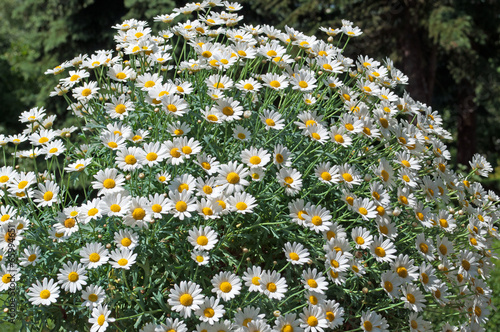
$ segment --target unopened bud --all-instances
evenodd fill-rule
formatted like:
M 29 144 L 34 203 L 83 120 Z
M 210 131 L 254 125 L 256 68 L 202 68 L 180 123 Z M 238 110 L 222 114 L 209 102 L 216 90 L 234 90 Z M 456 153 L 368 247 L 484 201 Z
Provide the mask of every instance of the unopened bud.
M 248 248 L 244 248 L 242 249 L 243 253 L 248 253 L 249 249 L 248 251 Z
M 373 177 L 369 174 L 366 174 L 364 178 L 365 183 L 366 182 L 369 182 L 372 178 Z
M 279 310 L 275 310 L 273 313 L 274 316 L 276 317 L 280 317 L 281 316 L 281 312 Z
M 243 114 L 244 118 L 249 118 L 251 115 L 251 111 L 247 111 L 249 110 L 245 111 L 244 112 Z
M 131 179 L 131 175 L 129 174 L 127 174 L 125 178 L 126 180 L 130 180 Z
M 328 36 L 327 42 L 332 43 L 334 39 L 331 35 L 329 38 Z
M 144 173 L 140 173 L 138 177 L 141 179 L 144 179 L 145 175 Z
M 107 245 L 106 243 L 106 248 L 109 249 L 111 248 L 111 244 L 109 242 Z
M 393 213 L 392 211 L 393 216 L 397 217 L 401 214 L 401 210 L 400 209 L 396 207 L 393 211 Z
M 362 290 L 363 293 L 366 294 L 367 294 L 369 290 L 368 289 L 367 287 L 363 287 Z

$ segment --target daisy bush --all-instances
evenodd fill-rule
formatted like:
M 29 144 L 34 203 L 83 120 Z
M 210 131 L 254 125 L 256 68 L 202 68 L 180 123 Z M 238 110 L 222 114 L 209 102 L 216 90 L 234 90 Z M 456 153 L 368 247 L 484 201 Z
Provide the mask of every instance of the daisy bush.
M 0 211 L 1 289 L 5 307 L 3 319 L 23 321 L 23 329 L 153 331 L 321 332 L 325 330 L 350 331 L 482 331 L 491 309 L 492 293 L 486 282 L 493 266 L 491 246 L 497 234 L 498 196 L 472 180 L 493 170 L 484 157 L 474 156 L 470 174 L 458 174 L 450 168 L 450 153 L 443 141 L 451 138 L 438 113 L 403 92 L 408 79 L 388 58 L 382 62 L 361 54 L 354 59 L 342 55 L 349 41 L 363 33 L 348 20 L 340 27 L 321 27 L 320 37 L 310 36 L 286 26 L 283 32 L 269 25 L 255 26 L 242 23 L 239 4 L 213 0 L 184 7 L 154 18 L 165 27 L 154 33 L 146 22 L 131 19 L 115 26 L 117 50 L 79 56 L 45 72 L 61 78 L 51 95 L 68 101 L 68 112 L 80 122 L 76 127 L 55 129 L 56 118 L 43 108 L 34 108 L 19 115 L 27 129 L 17 135 L 1 136 L 4 166 L 0 168 L 1 202 Z

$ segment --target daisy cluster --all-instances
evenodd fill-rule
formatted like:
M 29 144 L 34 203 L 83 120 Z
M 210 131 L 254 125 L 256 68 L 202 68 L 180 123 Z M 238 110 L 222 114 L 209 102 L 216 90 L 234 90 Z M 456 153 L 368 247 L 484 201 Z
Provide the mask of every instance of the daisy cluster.
M 0 209 L 1 290 L 6 292 L 14 281 L 20 290 L 18 315 L 31 326 L 43 326 L 48 316 L 58 327 L 102 332 L 110 327 L 148 331 L 322 332 L 326 330 L 409 331 L 482 331 L 490 311 L 492 293 L 485 281 L 492 270 L 492 240 L 497 237 L 498 196 L 471 179 L 487 175 L 493 169 L 483 156 L 474 156 L 468 176 L 456 173 L 449 167 L 450 153 L 442 140 L 451 139 L 438 112 L 412 98 L 402 89 L 409 79 L 387 59 L 383 63 L 362 54 L 354 60 L 342 54 L 349 40 L 363 33 L 347 20 L 338 28 L 321 28 L 323 37 L 308 36 L 288 26 L 282 31 L 268 25 L 239 25 L 241 4 L 214 0 L 188 5 L 153 19 L 166 27 L 155 35 L 145 22 L 132 19 L 115 26 L 116 52 L 103 50 L 91 55 L 81 55 L 45 72 L 62 78 L 52 94 L 67 99 L 70 111 L 81 120 L 81 127 L 51 129 L 55 117 L 42 108 L 34 108 L 19 115 L 27 129 L 18 135 L 0 136 L 4 152 L 8 144 L 15 145 L 14 160 L 29 160 L 24 171 L 19 165 L 0 167 L 1 204 Z M 15 245 L 18 265 L 4 263 L 9 248 Z M 47 171 L 38 172 L 45 159 Z

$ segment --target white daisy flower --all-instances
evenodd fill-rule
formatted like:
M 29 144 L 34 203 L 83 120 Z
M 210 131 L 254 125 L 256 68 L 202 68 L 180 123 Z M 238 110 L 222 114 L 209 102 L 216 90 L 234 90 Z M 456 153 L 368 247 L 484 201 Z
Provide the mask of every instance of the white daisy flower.
M 307 249 L 305 249 L 303 245 L 299 243 L 295 242 L 292 243 L 288 242 L 284 245 L 283 251 L 285 252 L 285 256 L 288 262 L 289 262 L 293 265 L 302 265 L 308 262 L 309 260 L 309 253 Z
M 124 190 L 125 178 L 122 173 L 118 173 L 118 170 L 114 168 L 107 168 L 99 171 L 93 176 L 97 181 L 92 181 L 92 187 L 99 190 L 97 194 L 98 196 L 102 195 L 106 195 L 114 193 L 118 193 Z
M 213 285 L 212 292 L 217 294 L 217 296 L 221 298 L 225 301 L 228 301 L 234 298 L 240 294 L 241 286 L 241 282 L 240 278 L 236 275 L 229 272 L 221 272 L 214 276 L 211 281 L 212 285 Z
M 243 163 L 244 163 L 249 167 L 265 167 L 269 162 L 271 160 L 270 155 L 266 149 L 260 148 L 258 149 L 254 147 L 250 147 L 250 149 L 244 149 L 241 153 L 241 159 Z
M 87 284 L 86 280 L 88 278 L 85 274 L 87 272 L 83 264 L 79 264 L 76 262 L 71 263 L 65 263 L 59 271 L 58 275 L 58 279 L 62 289 L 74 293 L 82 289 L 82 286 Z
M 202 250 L 209 250 L 213 249 L 218 241 L 217 237 L 217 233 L 209 226 L 201 227 L 197 228 L 195 227 L 189 231 L 188 241 L 192 244 L 195 249 Z
M 80 255 L 81 257 L 80 262 L 84 264 L 88 268 L 96 268 L 107 263 L 109 259 L 108 255 L 109 251 L 101 244 L 96 242 L 88 243 L 80 250 Z
M 130 196 L 119 193 L 106 194 L 99 203 L 99 207 L 103 214 L 111 217 L 114 216 L 120 217 L 124 217 L 131 206 L 131 201 Z
M 25 248 L 23 252 L 21 254 L 20 261 L 20 265 L 24 267 L 32 265 L 36 265 L 41 255 L 41 248 L 35 245 L 32 245 L 27 248 Z
M 200 266 L 208 264 L 210 259 L 210 256 L 208 252 L 201 250 L 194 249 L 191 253 L 191 258 Z
M 302 278 L 301 282 L 303 283 L 306 290 L 309 290 L 323 294 L 328 287 L 328 283 L 325 277 L 323 277 L 322 273 L 317 271 L 315 267 L 312 271 L 309 267 L 308 269 L 303 271 Z
M 304 313 L 300 313 L 300 327 L 304 329 L 304 332 L 323 332 L 328 326 L 328 322 L 326 318 L 325 313 L 321 307 L 317 306 L 309 305 L 308 307 L 304 307 L 303 312 Z
M 282 278 L 280 273 L 275 271 L 271 273 L 264 271 L 261 276 L 260 283 L 260 288 L 263 293 L 271 299 L 275 299 L 280 300 L 285 297 L 285 294 L 288 288 L 285 278 Z
M 139 237 L 136 233 L 129 230 L 121 230 L 119 231 L 114 233 L 114 241 L 118 248 L 122 250 L 124 249 L 128 249 L 132 251 L 139 243 Z
M 108 327 L 110 322 L 114 322 L 115 319 L 108 316 L 112 313 L 108 308 L 107 305 L 103 305 L 99 304 L 96 308 L 93 308 L 92 313 L 92 317 L 88 320 L 92 325 L 90 332 L 104 332 Z
M 263 127 L 267 130 L 272 129 L 276 130 L 280 130 L 284 128 L 285 127 L 284 122 L 280 113 L 275 111 L 269 110 L 265 109 L 267 110 L 263 110 L 262 114 L 259 114 L 260 120 L 264 123 L 265 127 Z
M 42 281 L 43 282 L 38 281 L 32 284 L 29 288 L 27 294 L 29 298 L 28 300 L 34 305 L 49 305 L 56 302 L 59 295 L 60 290 L 57 282 L 52 279 L 47 280 L 46 276 Z
M 230 205 L 230 210 L 243 214 L 249 213 L 253 213 L 253 209 L 257 206 L 255 198 L 251 195 L 245 192 L 234 193 L 234 196 L 229 197 L 228 201 Z
M 117 249 L 112 252 L 111 251 L 110 258 L 111 260 L 109 262 L 113 268 L 120 269 L 124 269 L 129 270 L 132 265 L 136 262 L 137 254 L 132 251 L 128 249 Z
M 389 332 L 389 325 L 387 324 L 387 320 L 380 315 L 374 312 L 368 311 L 364 311 L 361 316 L 361 322 L 360 327 L 363 331 L 370 332 Z
M 200 293 L 203 291 L 199 285 L 190 281 L 181 281 L 179 285 L 175 284 L 173 289 L 171 289 L 169 294 L 168 303 L 172 308 L 172 310 L 178 312 L 185 318 L 190 317 L 192 312 L 200 308 L 200 307 L 204 302 L 204 295 Z
M 84 301 L 81 306 L 86 306 L 91 308 L 96 307 L 101 304 L 102 304 L 106 297 L 105 292 L 105 291 L 102 287 L 95 285 L 89 285 L 85 288 L 87 289 L 82 290 L 82 298 Z
M 262 290 L 260 286 L 260 282 L 262 274 L 262 268 L 259 266 L 252 266 L 254 267 L 249 267 L 246 269 L 248 270 L 243 273 L 243 279 L 245 282 L 245 286 L 248 287 L 250 292 L 262 292 Z

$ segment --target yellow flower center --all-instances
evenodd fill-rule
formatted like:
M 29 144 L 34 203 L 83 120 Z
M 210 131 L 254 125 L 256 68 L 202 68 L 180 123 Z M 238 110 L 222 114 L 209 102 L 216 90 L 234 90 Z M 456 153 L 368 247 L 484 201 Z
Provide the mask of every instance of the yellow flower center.
M 231 172 L 226 176 L 226 180 L 231 184 L 237 184 L 240 180 L 240 179 L 239 175 L 235 172 Z
M 375 250 L 376 255 L 380 257 L 384 257 L 386 256 L 386 252 L 385 251 L 382 247 L 378 246 L 380 247 L 376 247 Z
M 289 256 L 291 260 L 295 261 L 299 260 L 299 255 L 297 253 L 293 252 L 292 252 L 288 254 L 290 255 Z
M 132 243 L 131 239 L 126 237 L 124 237 L 120 242 L 122 246 L 127 247 L 131 245 Z
M 317 288 L 318 286 L 317 282 L 314 279 L 310 278 L 312 279 L 308 279 L 307 282 L 308 286 L 312 288 Z
M 398 267 L 396 271 L 398 275 L 402 278 L 406 278 L 408 276 L 408 272 L 406 268 L 402 266 Z
M 127 155 L 124 160 L 126 164 L 131 165 L 135 164 L 137 161 L 137 160 L 134 155 Z
M 183 201 L 178 201 L 175 206 L 176 210 L 180 212 L 185 212 L 187 209 L 187 204 Z
M 269 83 L 270 85 L 271 86 L 275 88 L 279 88 L 281 85 L 279 81 L 275 80 L 274 80 Z
M 175 158 L 179 158 L 181 155 L 181 154 L 178 148 L 173 148 L 172 150 L 171 148 L 170 155 Z
M 198 245 L 203 246 L 207 245 L 208 243 L 208 238 L 206 236 L 202 235 L 200 235 L 197 239 L 196 241 Z
M 10 283 L 11 279 L 12 279 L 12 275 L 7 273 L 8 274 L 4 274 L 2 278 L 2 282 L 5 284 Z
M 321 176 L 321 178 L 325 181 L 330 181 L 331 179 L 332 178 L 330 173 L 325 171 L 323 172 L 322 172 L 320 176 Z
M 89 294 L 88 299 L 88 300 L 92 302 L 96 302 L 98 300 L 98 296 L 95 294 Z
M 226 281 L 225 281 L 221 283 L 219 287 L 221 291 L 225 293 L 229 293 L 232 289 L 232 287 L 231 283 L 230 283 Z
M 124 258 L 122 258 L 117 262 L 120 266 L 124 266 L 128 264 L 128 260 Z
M 206 308 L 204 311 L 204 316 L 210 318 L 214 316 L 215 314 L 215 313 L 214 309 L 210 308 Z
M 365 239 L 364 241 L 363 237 L 359 236 L 355 238 L 357 239 L 355 240 L 358 245 L 363 245 L 365 243 Z
M 252 156 L 249 160 L 250 163 L 254 165 L 257 165 L 261 163 L 261 158 L 258 156 Z
M 49 298 L 51 294 L 49 290 L 42 290 L 40 293 L 40 298 L 43 299 L 47 299 Z
M 268 291 L 273 293 L 277 291 L 277 287 L 275 283 L 271 282 L 269 282 L 266 287 L 266 288 Z
M 94 262 L 94 263 L 99 261 L 100 259 L 100 255 L 97 253 L 93 253 L 89 255 L 89 261 Z
M 79 278 L 79 277 L 78 273 L 74 272 L 70 272 L 68 276 L 68 280 L 71 282 L 76 282 Z
M 158 156 L 155 152 L 151 152 L 146 155 L 146 159 L 149 161 L 155 161 L 158 157 Z
M 318 319 L 314 316 L 309 316 L 307 319 L 307 324 L 312 327 L 314 327 L 318 325 Z
M 193 298 L 190 294 L 186 293 L 182 295 L 181 295 L 179 299 L 179 302 L 184 306 L 191 306 L 193 302 Z
M 64 225 L 66 228 L 70 228 L 74 227 L 76 222 L 75 219 L 71 218 L 69 218 L 64 221 Z
M 52 200 L 53 196 L 53 193 L 51 191 L 47 191 L 43 196 L 43 198 L 45 201 L 49 201 Z
M 243 202 L 239 202 L 236 204 L 236 208 L 239 210 L 243 210 L 247 209 L 247 204 Z
M 311 218 L 311 222 L 316 226 L 321 226 L 322 224 L 322 218 L 318 216 L 315 216 Z
M 353 178 L 351 174 L 349 173 L 345 173 L 343 174 L 342 175 L 343 179 L 348 182 L 352 182 L 353 180 Z
M 141 208 L 135 208 L 133 212 L 132 213 L 133 218 L 136 220 L 143 220 L 146 214 L 145 210 Z

